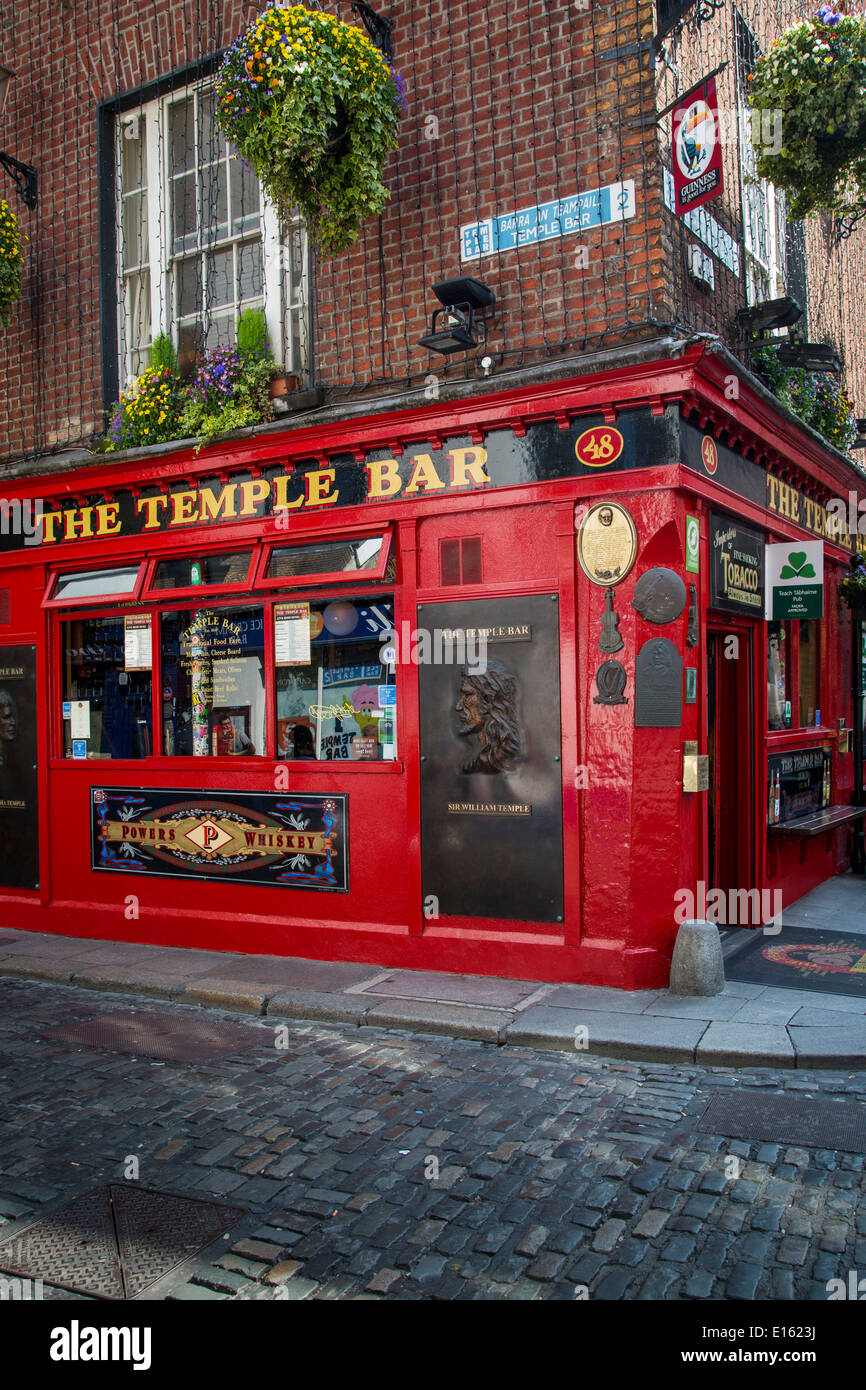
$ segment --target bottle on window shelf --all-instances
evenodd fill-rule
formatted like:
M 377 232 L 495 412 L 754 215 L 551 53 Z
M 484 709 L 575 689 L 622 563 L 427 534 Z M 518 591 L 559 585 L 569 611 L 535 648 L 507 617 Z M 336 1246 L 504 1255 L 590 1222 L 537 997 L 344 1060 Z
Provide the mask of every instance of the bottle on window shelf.
M 780 819 L 781 796 L 780 779 L 780 772 L 778 772 L 776 779 L 776 787 L 774 803 L 774 824 L 778 824 Z

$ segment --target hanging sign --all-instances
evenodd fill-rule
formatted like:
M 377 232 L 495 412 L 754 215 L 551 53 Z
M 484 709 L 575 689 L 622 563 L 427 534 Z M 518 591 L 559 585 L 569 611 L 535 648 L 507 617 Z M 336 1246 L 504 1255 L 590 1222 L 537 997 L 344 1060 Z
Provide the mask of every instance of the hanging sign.
M 823 542 L 790 541 L 785 543 L 766 545 L 766 615 L 768 619 L 823 618 Z
M 686 571 L 694 573 L 699 573 L 700 533 L 699 519 L 690 515 L 686 515 Z
M 674 108 L 672 115 L 672 141 L 675 205 L 676 215 L 681 216 L 720 194 L 723 188 L 721 143 L 719 137 L 718 110 L 715 79 L 710 78 L 686 94 Z
M 152 627 L 150 614 L 136 614 L 124 616 L 125 658 L 125 671 L 152 670 Z
M 311 662 L 310 631 L 310 602 L 293 602 L 276 605 L 274 611 L 275 633 L 275 666 L 309 666 Z
M 710 515 L 710 605 L 715 608 L 761 616 L 764 603 L 764 542 L 761 534 L 732 523 L 730 517 Z

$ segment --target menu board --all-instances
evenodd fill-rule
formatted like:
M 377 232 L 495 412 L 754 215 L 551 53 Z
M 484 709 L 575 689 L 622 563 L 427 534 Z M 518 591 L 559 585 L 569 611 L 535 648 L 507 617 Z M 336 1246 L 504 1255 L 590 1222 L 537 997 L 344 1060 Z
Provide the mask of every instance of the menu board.
M 152 626 L 150 614 L 137 614 L 124 616 L 124 633 L 125 655 L 124 667 L 125 671 L 145 670 L 150 671 L 152 667 Z
M 769 755 L 768 760 L 768 821 L 770 825 L 786 823 L 808 815 L 817 814 L 830 803 L 830 773 L 831 753 L 819 748 Z
M 293 602 L 276 605 L 274 610 L 275 632 L 275 665 L 280 666 L 308 666 L 311 661 L 310 602 Z

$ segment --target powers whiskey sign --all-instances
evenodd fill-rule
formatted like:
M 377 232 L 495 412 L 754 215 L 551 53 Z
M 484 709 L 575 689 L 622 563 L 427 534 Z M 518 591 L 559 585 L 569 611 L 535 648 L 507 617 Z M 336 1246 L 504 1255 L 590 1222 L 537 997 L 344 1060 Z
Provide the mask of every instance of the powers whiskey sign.
M 92 870 L 173 877 L 187 877 L 343 892 L 348 892 L 347 835 L 347 798 L 343 793 L 326 796 L 260 794 L 208 793 L 170 790 L 91 788 L 91 864 Z

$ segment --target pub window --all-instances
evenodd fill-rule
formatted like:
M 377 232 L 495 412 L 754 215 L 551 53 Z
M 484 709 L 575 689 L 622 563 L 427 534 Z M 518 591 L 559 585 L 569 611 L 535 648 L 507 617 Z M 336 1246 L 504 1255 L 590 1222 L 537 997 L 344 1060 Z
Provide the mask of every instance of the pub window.
M 274 606 L 277 721 L 277 756 L 281 759 L 353 760 L 376 761 L 393 759 L 397 756 L 396 695 L 393 664 L 384 659 L 394 620 L 393 598 L 376 596 L 317 601 L 288 601 Z
M 789 624 L 781 621 L 769 621 L 768 626 L 768 727 L 770 731 L 782 730 L 791 725 L 790 678 L 790 664 L 791 648 Z
M 322 541 L 312 543 L 273 548 L 265 562 L 262 582 L 271 586 L 302 578 L 305 583 L 327 583 L 356 574 L 370 580 L 378 580 L 384 576 L 390 549 L 390 534 L 367 537 Z
M 799 722 L 801 727 L 813 726 L 819 722 L 816 716 L 820 713 L 819 678 L 820 625 L 818 620 L 802 618 L 799 622 L 799 651 L 798 674 Z
M 158 591 L 181 590 L 206 586 L 246 585 L 253 552 L 251 548 L 240 552 L 226 552 L 207 555 L 174 557 L 156 561 L 148 592 Z
M 282 225 L 251 170 L 228 145 L 216 122 L 213 81 L 187 85 L 126 111 L 117 119 L 115 196 L 118 293 L 119 374 L 121 387 L 149 365 L 150 348 L 157 334 L 167 333 L 177 350 L 181 375 L 193 374 L 201 350 L 235 344 L 238 316 L 246 309 L 264 310 L 273 354 L 290 373 L 306 374 L 309 364 L 309 260 L 306 228 L 297 214 Z
M 95 598 L 108 598 L 129 599 L 137 596 L 143 567 L 137 564 L 133 566 L 58 574 L 49 581 L 46 603 L 53 605 L 68 604 L 73 602 L 85 603 Z
M 152 670 L 143 668 L 150 657 L 141 650 L 149 641 L 149 616 L 132 618 L 119 615 L 73 619 L 61 623 L 61 656 L 63 675 L 63 749 L 65 758 L 142 759 L 152 753 Z
M 264 756 L 266 735 L 264 639 L 263 609 L 258 606 L 239 608 L 195 608 L 162 614 L 160 625 L 162 665 L 162 713 L 163 751 L 166 756 Z

